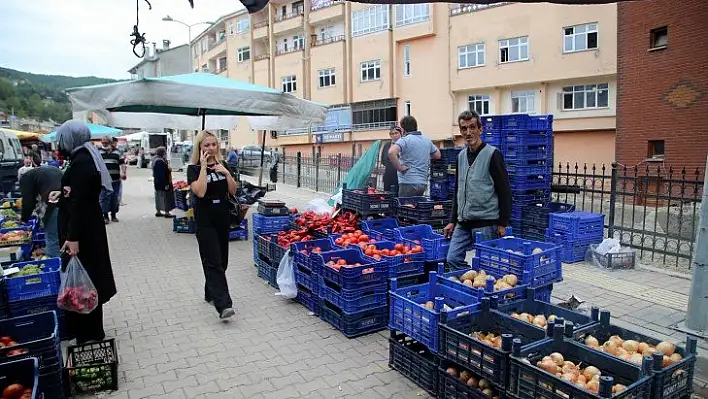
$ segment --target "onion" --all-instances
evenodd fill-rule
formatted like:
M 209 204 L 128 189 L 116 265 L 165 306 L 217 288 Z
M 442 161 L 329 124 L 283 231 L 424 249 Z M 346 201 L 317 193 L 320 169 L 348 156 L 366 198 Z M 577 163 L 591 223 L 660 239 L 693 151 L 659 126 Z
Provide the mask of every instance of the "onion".
M 628 340 L 623 343 L 623 348 L 629 352 L 629 353 L 633 353 L 638 351 L 638 348 L 639 344 L 637 341 L 633 340 Z
M 483 390 L 486 389 L 491 388 L 491 384 L 488 380 L 482 379 L 480 379 L 478 384 L 479 388 Z
M 518 277 L 515 275 L 513 275 L 509 274 L 511 275 L 506 275 L 504 279 L 511 287 L 516 286 L 518 283 Z
M 671 358 L 668 356 L 664 355 L 663 358 L 662 366 L 664 367 L 668 367 L 672 362 L 671 363 Z
M 466 383 L 467 385 L 468 386 L 476 388 L 478 387 L 479 382 L 477 378 L 473 376 L 471 376 L 467 381 Z
M 467 381 L 471 378 L 471 374 L 470 372 L 465 370 L 460 373 L 460 377 L 459 378 L 463 383 L 467 383 Z
M 597 347 L 599 346 L 599 342 L 596 338 L 591 335 L 588 335 L 585 340 L 585 344 L 592 347 Z M 549 316 L 549 320 L 550 322 L 550 318 Z
M 487 397 L 491 398 L 493 394 L 493 391 L 491 389 L 487 388 L 482 391 L 482 394 L 486 396 Z
M 637 348 L 636 352 L 644 354 L 645 351 L 649 348 L 650 348 L 650 345 L 644 342 L 640 342 Z
M 554 374 L 558 373 L 558 365 L 551 359 L 547 360 L 545 360 L 540 363 L 539 367 L 545 371 L 551 374 Z
M 586 379 L 586 380 L 591 381 L 593 380 L 593 377 L 598 376 L 598 381 L 601 374 L 601 373 L 599 369 L 593 366 L 589 366 L 584 369 L 582 373 Z
M 447 369 L 447 373 L 452 376 L 457 377 L 458 377 L 458 373 L 456 369 L 453 367 L 451 367 Z
M 550 355 L 551 358 L 557 366 L 563 366 L 565 361 L 563 355 L 557 352 L 555 352 Z
M 574 374 L 564 373 L 561 378 L 566 381 L 569 382 L 573 382 L 576 380 L 576 376 Z
M 594 380 L 590 380 L 585 386 L 585 389 L 591 392 L 595 393 L 599 392 L 599 381 Z
M 539 315 L 533 318 L 533 324 L 541 327 L 545 327 L 547 323 L 544 315 Z
M 629 361 L 635 364 L 640 365 L 641 365 L 643 361 L 643 355 L 640 353 L 633 353 L 630 357 Z
M 656 350 L 655 348 L 650 346 L 643 351 L 642 352 L 643 356 L 649 356 L 653 355 Z
M 624 341 L 621 337 L 617 335 L 614 335 L 609 338 L 609 341 L 614 341 L 616 342 L 618 346 L 620 346 L 622 345 Z
M 613 355 L 617 355 L 617 351 L 618 351 L 617 345 L 615 341 L 609 340 L 603 344 L 603 350 L 608 353 Z
M 578 380 L 579 381 L 574 382 L 574 385 L 579 388 L 584 389 L 585 389 L 585 382 L 582 382 Z
M 520 320 L 527 322 L 532 322 L 533 320 L 533 316 L 532 316 L 527 313 L 521 313 L 520 316 Z
M 682 357 L 681 355 L 677 353 L 673 353 L 670 357 L 670 359 L 672 364 L 680 361 L 681 359 L 682 361 Z
M 557 316 L 552 314 L 548 316 L 547 320 L 548 322 L 555 321 L 557 317 Z
M 625 389 L 626 391 L 626 386 L 625 386 L 621 384 L 617 384 L 613 386 L 612 391 L 613 394 L 619 393 L 624 391 Z
M 659 351 L 663 352 L 663 354 L 667 356 L 671 356 L 675 351 L 675 345 L 671 343 L 664 341 L 663 341 L 656 345 L 656 350 Z
M 582 383 L 584 386 L 587 382 L 587 380 L 585 376 L 581 374 L 577 376 L 577 382 Z
M 520 315 L 518 313 L 514 312 L 513 311 L 510 315 L 511 317 L 515 319 L 519 319 L 520 317 Z

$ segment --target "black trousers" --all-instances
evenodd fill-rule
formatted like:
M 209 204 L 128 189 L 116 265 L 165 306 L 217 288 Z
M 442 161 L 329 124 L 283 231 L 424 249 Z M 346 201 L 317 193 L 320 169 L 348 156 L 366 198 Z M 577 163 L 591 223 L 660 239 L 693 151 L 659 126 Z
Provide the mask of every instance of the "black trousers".
M 197 223 L 196 235 L 205 278 L 205 300 L 214 302 L 214 306 L 219 313 L 227 308 L 232 307 L 232 302 L 229 291 L 226 276 L 226 271 L 228 263 L 228 253 L 229 241 L 228 237 L 229 221 L 228 213 L 217 223 Z
M 104 340 L 106 335 L 104 330 L 103 321 L 103 313 L 102 304 L 100 304 L 90 313 L 84 314 L 68 311 L 64 311 L 66 321 L 69 335 L 76 338 L 77 344 L 81 344 L 86 342 L 95 340 L 98 341 Z

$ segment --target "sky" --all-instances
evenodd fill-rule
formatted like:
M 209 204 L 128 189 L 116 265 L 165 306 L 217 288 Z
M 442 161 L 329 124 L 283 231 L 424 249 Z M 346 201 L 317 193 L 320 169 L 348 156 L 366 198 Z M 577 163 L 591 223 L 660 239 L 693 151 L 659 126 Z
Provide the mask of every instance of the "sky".
M 130 77 L 128 70 L 141 60 L 132 53 L 131 36 L 136 20 L 136 0 L 0 0 L 0 38 L 0 66 L 31 73 L 76 76 L 95 76 L 107 78 L 126 79 Z M 161 19 L 166 15 L 189 24 L 207 21 L 215 21 L 221 16 L 243 8 L 239 0 L 194 0 L 195 8 L 191 9 L 187 0 L 151 0 L 152 11 L 144 0 L 139 0 L 140 12 L 139 31 L 144 33 L 148 42 L 156 42 L 161 49 L 163 39 L 170 40 L 173 47 L 186 43 L 188 39 L 188 30 L 186 26 L 173 22 L 165 22 Z M 208 25 L 199 25 L 192 28 L 192 39 L 202 32 Z

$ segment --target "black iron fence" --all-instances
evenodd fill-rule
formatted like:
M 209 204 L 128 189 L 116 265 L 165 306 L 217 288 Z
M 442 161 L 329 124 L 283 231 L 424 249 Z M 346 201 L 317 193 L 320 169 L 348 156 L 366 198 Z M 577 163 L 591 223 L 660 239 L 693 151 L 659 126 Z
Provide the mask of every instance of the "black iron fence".
M 615 237 L 624 245 L 635 249 L 643 263 L 658 266 L 669 265 L 688 270 L 694 248 L 703 186 L 703 172 L 699 169 L 690 170 L 656 165 L 647 165 L 631 167 L 616 164 L 608 165 L 572 165 L 568 163 L 555 166 L 553 172 L 552 201 L 574 204 L 578 210 L 605 214 L 606 237 Z M 334 154 L 311 157 L 305 157 L 299 154 L 281 157 L 278 167 L 278 182 L 321 192 L 333 193 L 359 158 Z M 372 173 L 370 185 L 383 189 L 382 177 L 383 168 L 379 167 Z

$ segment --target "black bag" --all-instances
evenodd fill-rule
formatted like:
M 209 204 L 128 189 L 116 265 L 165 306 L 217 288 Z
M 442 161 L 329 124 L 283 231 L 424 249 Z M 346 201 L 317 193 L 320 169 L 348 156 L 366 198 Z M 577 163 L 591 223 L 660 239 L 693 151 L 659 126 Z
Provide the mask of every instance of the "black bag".
M 230 225 L 232 226 L 240 224 L 243 219 L 241 210 L 241 206 L 237 197 L 229 193 L 227 196 L 227 200 L 229 204 L 230 221 Z M 222 162 L 223 166 L 228 169 L 231 175 L 234 180 L 238 181 L 233 170 L 231 170 L 225 162 Z

